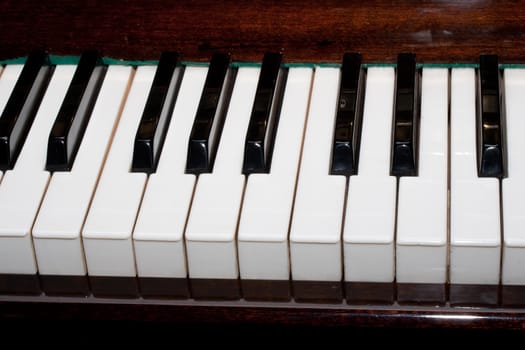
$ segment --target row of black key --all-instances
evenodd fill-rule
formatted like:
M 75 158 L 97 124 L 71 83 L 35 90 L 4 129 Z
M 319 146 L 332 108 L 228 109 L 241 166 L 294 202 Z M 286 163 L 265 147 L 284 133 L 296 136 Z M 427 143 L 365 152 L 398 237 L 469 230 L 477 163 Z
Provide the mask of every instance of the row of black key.
M 67 171 L 71 169 L 105 73 L 105 68 L 98 53 L 90 51 L 82 55 L 49 137 L 46 167 L 48 171 Z M 189 140 L 186 172 L 196 174 L 211 172 L 234 81 L 235 70 L 230 68 L 230 54 L 215 54 L 212 58 Z M 177 53 L 165 52 L 161 56 L 136 135 L 131 170 L 149 173 L 155 172 L 160 156 L 181 80 L 182 72 Z M 278 125 L 287 72 L 281 65 L 281 53 L 267 53 L 264 57 L 245 141 L 243 171 L 246 175 L 270 171 L 273 143 Z M 52 72 L 47 54 L 38 51 L 29 56 L 0 118 L 0 170 L 12 169 L 28 133 Z M 337 112 L 333 138 L 331 174 L 349 176 L 357 173 L 359 152 L 360 129 L 365 91 L 365 74 L 359 53 L 344 54 L 341 74 Z M 392 136 L 391 176 L 417 176 L 418 151 L 419 113 L 421 94 L 420 73 L 413 54 L 399 54 L 397 63 L 395 101 L 393 113 L 394 125 Z M 478 97 L 478 176 L 501 177 L 505 176 L 505 162 L 501 108 L 500 77 L 497 56 L 484 55 L 480 58 Z
M 70 170 L 88 122 L 95 101 L 103 79 L 103 69 L 94 74 L 97 66 L 101 66 L 102 60 L 96 52 L 87 52 L 82 55 L 57 116 L 49 137 L 47 154 L 46 169 L 52 171 L 60 171 Z M 0 118 L 0 170 L 12 169 L 28 134 L 49 81 L 51 74 L 48 56 L 45 52 L 35 52 L 28 57 Z
M 194 174 L 198 174 L 206 172 L 210 172 L 213 166 L 216 150 L 224 122 L 229 99 L 233 85 L 233 72 L 229 70 L 230 60 L 230 54 L 215 54 L 211 60 L 207 76 L 189 139 L 186 172 Z
M 418 143 L 421 95 L 421 71 L 417 68 L 414 54 L 404 53 L 398 55 L 393 116 L 393 124 L 390 174 L 394 176 L 416 176 L 418 167 Z M 501 81 L 497 55 L 481 55 L 478 79 L 477 109 L 478 177 L 505 177 L 506 161 L 504 149 L 503 120 L 500 87 Z M 361 57 L 357 54 L 344 54 L 339 94 L 339 104 L 336 118 L 332 151 L 331 174 L 349 176 L 357 173 L 360 124 L 364 92 L 364 75 L 361 66 Z

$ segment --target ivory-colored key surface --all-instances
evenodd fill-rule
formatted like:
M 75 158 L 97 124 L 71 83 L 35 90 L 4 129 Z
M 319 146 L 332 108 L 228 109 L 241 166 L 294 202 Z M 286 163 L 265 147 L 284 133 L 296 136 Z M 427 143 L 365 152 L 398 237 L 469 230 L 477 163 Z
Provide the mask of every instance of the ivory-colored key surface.
M 259 279 L 288 280 L 290 274 L 288 244 L 288 233 L 291 217 L 300 152 L 309 98 L 313 70 L 309 68 L 289 68 L 273 153 L 270 172 L 266 174 L 251 174 L 248 178 L 241 213 L 238 235 L 238 246 L 240 273 L 241 279 Z
M 189 274 L 191 278 L 236 279 L 238 276 L 237 245 L 235 240 L 240 208 L 245 185 L 245 177 L 242 173 L 243 147 L 257 84 L 260 69 L 252 67 L 240 67 L 238 71 L 216 156 L 213 172 L 199 175 L 185 233 Z
M 34 245 L 40 274 L 49 275 L 85 275 L 86 271 L 81 236 L 81 232 L 104 160 L 110 144 L 112 134 L 116 126 L 132 76 L 132 68 L 123 66 L 110 66 L 107 71 L 71 171 L 63 172 L 54 172 L 51 179 L 33 228 Z
M 399 181 L 397 217 L 396 268 L 396 281 L 403 283 L 445 283 L 447 279 L 447 230 L 448 206 L 447 202 L 448 160 L 448 82 L 449 76 L 448 69 L 423 68 L 422 75 L 421 110 L 419 154 L 419 167 L 417 176 L 402 176 Z
M 146 173 L 130 173 L 134 138 L 156 70 L 154 66 L 143 66 L 137 68 L 130 91 L 109 151 L 82 233 L 88 274 L 92 276 L 136 276 L 136 271 L 132 240 L 132 233 L 147 177 Z
M 508 285 L 525 285 L 525 271 L 523 267 L 525 263 L 525 144 L 525 121 L 523 117 L 525 109 L 525 69 L 505 69 L 504 73 L 505 91 L 506 123 L 508 158 L 508 177 L 502 180 L 503 236 L 504 240 L 502 262 L 502 283 Z
M 192 174 L 185 174 L 185 167 L 189 136 L 202 92 L 208 69 L 204 67 L 186 67 L 171 121 L 156 172 L 150 175 L 138 217 L 133 235 L 138 277 L 174 277 L 183 278 L 187 276 L 186 256 L 183 237 L 184 230 L 191 203 L 196 177 Z
M 450 231 L 450 282 L 456 284 L 499 284 L 500 272 L 500 223 L 499 182 L 497 178 L 479 178 L 477 172 L 476 135 L 476 76 L 474 68 L 453 68 L 451 74 L 451 102 L 450 110 L 451 130 L 451 157 L 450 164 L 451 168 Z
M 76 65 L 60 65 L 56 67 L 28 135 L 13 169 L 6 171 L 0 185 L 0 273 L 36 274 L 37 270 L 36 262 L 31 235 L 31 230 L 51 174 L 45 170 L 46 153 L 48 137 L 52 126 L 75 70 Z
M 290 252 L 292 276 L 292 280 L 321 281 L 337 281 L 342 279 L 341 230 L 346 180 L 345 176 L 337 176 L 329 175 L 332 142 L 338 95 L 340 72 L 339 68 L 323 68 L 316 68 L 314 76 L 301 161 L 290 234 Z
M 394 254 L 394 241 L 396 193 L 396 178 L 390 175 L 390 151 L 392 127 L 392 112 L 395 74 L 392 67 L 373 67 L 368 69 L 364 107 L 358 174 L 350 177 L 343 234 L 344 250 L 345 282 L 392 282 L 394 278 L 395 265 Z

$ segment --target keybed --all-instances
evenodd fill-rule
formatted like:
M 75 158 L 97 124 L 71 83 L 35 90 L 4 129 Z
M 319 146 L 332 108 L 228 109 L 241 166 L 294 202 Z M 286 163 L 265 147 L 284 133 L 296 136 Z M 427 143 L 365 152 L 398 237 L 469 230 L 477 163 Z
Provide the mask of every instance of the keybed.
M 415 54 L 400 54 L 397 65 L 362 65 L 360 55 L 345 55 L 342 67 L 317 65 L 294 66 L 281 62 L 281 53 L 268 53 L 261 67 L 230 63 L 229 55 L 215 55 L 209 68 L 179 63 L 177 53 L 162 54 L 159 65 L 95 67 L 103 62 L 86 52 L 90 64 L 43 66 L 50 76 L 49 84 L 33 66 L 7 65 L 0 70 L 0 112 L 10 104 L 36 106 L 34 120 L 14 131 L 23 144 L 2 174 L 0 194 L 0 292 L 117 296 L 176 297 L 318 301 L 329 300 L 474 304 L 498 305 L 507 299 L 525 304 L 516 292 L 525 282 L 519 267 L 524 255 L 520 169 L 521 100 L 525 79 L 522 68 L 500 68 L 496 56 L 481 56 L 479 67 L 433 67 L 416 65 Z M 19 79 L 31 80 L 45 91 L 41 102 L 25 88 L 23 95 L 16 86 Z M 16 281 L 27 277 L 37 281 L 31 288 L 17 290 Z M 48 156 L 62 154 L 59 164 Z

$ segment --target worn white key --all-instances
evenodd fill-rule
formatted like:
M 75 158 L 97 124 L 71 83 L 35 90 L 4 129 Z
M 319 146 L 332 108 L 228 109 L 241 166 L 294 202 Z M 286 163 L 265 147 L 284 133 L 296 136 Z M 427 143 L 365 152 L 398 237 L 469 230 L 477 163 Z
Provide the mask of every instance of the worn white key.
M 241 203 L 245 182 L 245 177 L 242 173 L 244 142 L 255 95 L 260 69 L 249 67 L 242 67 L 238 70 L 212 173 L 199 175 L 185 234 L 188 262 L 189 277 L 194 278 L 231 279 L 238 278 L 237 246 L 235 238 Z
M 55 69 L 38 111 L 13 169 L 5 172 L 0 188 L 0 273 L 33 274 L 37 273 L 37 268 L 31 235 L 31 229 L 47 186 L 50 175 L 45 169 L 47 143 L 49 134 L 76 68 L 76 65 L 59 65 Z
M 81 231 L 95 188 L 103 163 L 104 158 L 110 143 L 111 136 L 118 120 L 132 75 L 132 67 L 110 66 L 107 71 L 74 163 L 71 171 L 53 173 L 46 193 L 32 231 L 39 272 L 44 275 L 86 275 L 86 270 L 81 238 Z
M 451 74 L 451 152 L 450 251 L 450 282 L 458 284 L 499 284 L 500 266 L 500 220 L 499 187 L 498 178 L 479 178 L 477 174 L 476 133 L 476 76 L 473 68 L 454 68 Z
M 184 229 L 189 211 L 195 183 L 195 174 L 185 174 L 186 157 L 189 137 L 204 85 L 208 69 L 204 67 L 186 67 L 183 79 L 181 84 L 163 149 L 156 172 L 149 178 L 133 235 L 138 277 L 164 277 L 183 278 L 187 276 L 186 256 L 183 238 Z
M 525 272 L 523 268 L 525 264 L 525 160 L 525 121 L 523 117 L 525 109 L 525 69 L 504 69 L 505 90 L 506 124 L 508 167 L 508 177 L 502 180 L 502 195 L 504 240 L 502 266 L 502 283 L 509 285 L 525 285 Z
M 341 230 L 346 182 L 346 177 L 329 175 L 330 159 L 338 96 L 340 73 L 340 69 L 323 67 L 315 70 L 299 175 L 290 234 L 290 251 L 292 276 L 292 280 L 337 281 L 342 279 Z
M 133 150 L 134 139 L 154 76 L 157 67 L 151 66 L 143 66 L 137 68 L 130 91 L 108 154 L 82 233 L 88 274 L 92 276 L 119 276 L 128 277 L 136 275 L 135 262 L 132 240 L 132 233 L 147 177 L 146 173 L 130 172 Z
M 239 262 L 241 279 L 257 279 L 288 280 L 290 275 L 288 244 L 288 232 L 289 228 L 302 139 L 308 105 L 313 70 L 309 68 L 290 68 L 288 74 L 286 85 L 273 152 L 271 168 L 269 174 L 252 174 L 248 177 L 239 226 L 238 241 Z
M 395 208 L 396 203 L 396 178 L 390 175 L 390 160 L 393 104 L 395 73 L 392 67 L 373 67 L 368 69 L 365 95 L 358 175 L 350 177 L 348 192 L 343 238 L 344 242 L 344 257 L 345 281 L 372 282 L 392 282 L 394 278 L 395 265 L 394 250 Z
M 422 74 L 421 108 L 418 176 L 411 176 L 401 177 L 399 181 L 396 256 L 396 281 L 402 283 L 445 283 L 447 278 L 447 228 L 448 206 L 447 202 L 448 152 L 448 69 L 424 68 Z

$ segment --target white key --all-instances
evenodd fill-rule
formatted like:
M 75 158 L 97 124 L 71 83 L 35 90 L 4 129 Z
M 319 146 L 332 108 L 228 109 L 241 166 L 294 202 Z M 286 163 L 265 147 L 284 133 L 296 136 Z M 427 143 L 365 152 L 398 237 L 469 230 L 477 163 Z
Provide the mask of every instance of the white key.
M 50 175 L 45 169 L 47 143 L 49 134 L 76 68 L 74 65 L 61 65 L 56 67 L 45 94 L 27 137 L 13 169 L 5 172 L 0 188 L 0 273 L 33 274 L 37 273 L 37 268 L 30 231 L 37 214 L 41 201 L 46 189 Z
M 136 276 L 136 271 L 132 240 L 132 233 L 147 177 L 146 173 L 130 172 L 133 152 L 134 139 L 154 76 L 157 67 L 151 66 L 143 66 L 137 68 L 129 94 L 106 160 L 100 180 L 82 232 L 88 274 L 92 276 Z
M 46 193 L 32 231 L 36 256 L 40 275 L 86 275 L 86 270 L 81 239 L 81 231 L 89 206 L 110 140 L 112 134 L 118 119 L 131 78 L 132 68 L 121 66 L 110 66 L 107 71 L 74 163 L 71 171 L 53 173 Z
M 395 265 L 394 252 L 394 241 L 396 193 L 396 178 L 390 175 L 390 162 L 393 102 L 395 74 L 393 68 L 389 67 L 368 68 L 363 117 L 358 175 L 350 177 L 343 236 L 344 244 L 344 265 L 346 281 L 372 282 L 392 282 L 394 278 Z
M 164 277 L 185 278 L 187 275 L 186 258 L 183 235 L 194 189 L 195 179 L 194 174 L 185 174 L 185 166 L 189 137 L 204 85 L 208 69 L 204 67 L 187 67 L 180 88 L 156 173 L 150 175 L 133 235 L 138 275 L 142 277 Z
M 420 125 L 419 162 L 418 176 L 414 177 L 407 176 L 401 177 L 399 182 L 397 232 L 396 263 L 396 281 L 403 283 L 445 283 L 447 276 L 447 224 L 448 206 L 447 202 L 448 152 L 448 69 L 423 68 L 422 75 L 421 117 Z
M 245 67 L 238 70 L 236 79 L 229 106 L 212 173 L 199 175 L 185 234 L 188 259 L 189 277 L 196 278 L 232 279 L 238 277 L 238 268 L 236 242 L 235 238 L 240 208 L 245 182 L 245 177 L 242 173 L 244 142 L 255 95 L 260 69 Z
M 452 69 L 451 82 L 451 194 L 450 261 L 450 282 L 460 284 L 499 284 L 500 258 L 500 225 L 499 184 L 497 178 L 479 178 L 477 174 L 476 131 L 476 77 L 474 69 L 470 68 Z
M 4 68 L 0 67 L 0 116 L 7 103 L 13 89 L 23 68 L 23 65 L 9 65 Z M 3 171 L 0 169 L 0 181 L 3 175 Z
M 313 70 L 309 68 L 290 68 L 288 74 L 274 148 L 270 174 L 251 174 L 248 178 L 239 226 L 238 239 L 238 244 L 240 275 L 242 279 L 257 279 L 288 280 L 290 275 L 288 244 L 288 235 L 299 159 L 303 133 L 307 111 Z
M 502 195 L 504 240 L 502 266 L 502 283 L 509 285 L 525 285 L 525 272 L 523 268 L 525 264 L 525 235 L 524 231 L 525 225 L 525 158 L 525 122 L 523 115 L 525 108 L 525 69 L 505 69 L 504 73 L 505 87 L 506 127 L 508 163 L 508 177 L 502 180 Z
M 340 68 L 316 68 L 313 82 L 304 143 L 290 234 L 290 249 L 292 276 L 292 280 L 337 281 L 342 279 L 341 231 L 346 183 L 346 177 L 329 175 L 330 159 L 338 96 L 340 73 Z

